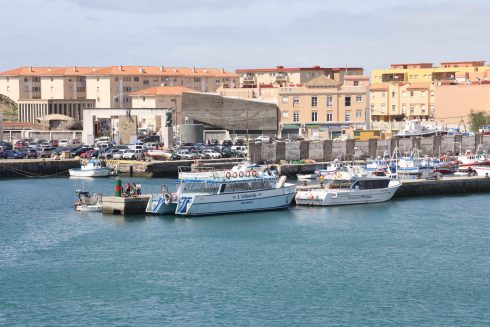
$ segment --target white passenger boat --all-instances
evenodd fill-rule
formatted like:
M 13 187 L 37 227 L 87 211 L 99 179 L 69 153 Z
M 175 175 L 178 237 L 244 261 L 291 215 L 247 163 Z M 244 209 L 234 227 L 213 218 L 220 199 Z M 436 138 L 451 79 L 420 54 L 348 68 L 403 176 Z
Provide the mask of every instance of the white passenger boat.
M 96 193 L 92 195 L 88 192 L 77 190 L 76 193 L 78 197 L 78 199 L 75 203 L 75 210 L 77 211 L 98 212 L 102 211 L 102 195 L 98 193 Z
M 369 175 L 365 172 L 359 172 L 352 168 L 348 168 L 348 172 L 338 172 L 335 179 L 328 182 L 325 186 L 304 188 L 298 190 L 295 198 L 297 205 L 324 206 L 373 203 L 382 202 L 390 200 L 401 185 L 401 181 L 392 179 L 388 176 L 380 177 Z
M 161 190 L 161 193 L 151 195 L 146 208 L 146 213 L 158 215 L 174 214 L 177 206 L 177 193 L 172 193 L 168 191 L 168 186 L 164 185 Z
M 296 190 L 296 184 L 286 183 L 286 176 L 279 177 L 272 171 L 267 168 L 251 165 L 242 164 L 229 171 L 217 173 L 213 176 L 198 177 L 194 178 L 189 175 L 184 179 L 178 181 L 178 188 L 176 193 L 177 203 L 175 214 L 191 216 L 256 211 L 272 210 L 288 208 L 293 200 Z
M 87 163 L 82 163 L 80 168 L 69 169 L 69 173 L 71 177 L 106 177 L 110 175 L 112 171 L 112 169 L 108 167 L 104 167 L 102 161 L 98 159 L 89 159 Z

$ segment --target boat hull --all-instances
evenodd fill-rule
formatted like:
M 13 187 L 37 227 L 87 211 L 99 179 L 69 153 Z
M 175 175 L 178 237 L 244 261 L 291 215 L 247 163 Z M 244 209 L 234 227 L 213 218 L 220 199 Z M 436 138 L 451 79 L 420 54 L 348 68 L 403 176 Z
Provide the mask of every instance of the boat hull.
M 490 177 L 490 167 L 488 166 L 477 167 L 479 166 L 475 167 L 472 168 L 476 171 L 476 172 L 478 176 L 483 177 Z
M 147 207 L 145 211 L 147 213 L 157 215 L 169 215 L 174 214 L 177 207 L 177 203 L 173 202 L 168 203 L 165 203 L 165 198 L 163 194 L 152 194 L 148 202 Z
M 391 199 L 401 185 L 401 182 L 392 180 L 387 188 L 363 190 L 353 189 L 337 191 L 328 189 L 303 190 L 297 192 L 295 199 L 297 205 L 318 206 L 330 206 L 356 204 L 364 204 L 384 202 Z
M 111 173 L 111 169 L 107 167 L 101 167 L 103 168 L 92 169 L 82 170 L 81 168 L 77 168 L 69 169 L 69 173 L 71 177 L 106 177 L 110 175 Z
M 196 195 L 188 196 L 184 195 L 180 196 L 175 213 L 179 215 L 196 216 L 218 214 L 225 214 L 230 213 L 284 209 L 289 207 L 294 197 L 296 190 L 296 185 L 292 184 L 287 184 L 280 188 L 245 192 L 229 193 L 214 195 Z

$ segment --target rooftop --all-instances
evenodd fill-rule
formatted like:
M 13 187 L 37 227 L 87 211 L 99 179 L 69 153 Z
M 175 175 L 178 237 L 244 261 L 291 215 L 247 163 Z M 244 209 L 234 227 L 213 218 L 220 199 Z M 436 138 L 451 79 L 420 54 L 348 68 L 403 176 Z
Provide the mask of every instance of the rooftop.
M 360 67 L 340 67 L 342 68 L 334 67 L 323 67 L 319 66 L 307 67 L 291 67 L 277 66 L 274 68 L 262 68 L 240 69 L 236 69 L 236 73 L 241 74 L 239 73 L 258 72 L 289 72 L 308 71 L 312 71 L 321 70 L 330 71 L 353 70 L 364 70 Z
M 184 87 L 176 86 L 158 86 L 156 87 L 152 87 L 144 89 L 139 91 L 133 92 L 128 95 L 133 96 L 147 96 L 168 95 L 181 95 L 186 92 L 189 93 L 195 93 L 196 91 L 192 89 Z

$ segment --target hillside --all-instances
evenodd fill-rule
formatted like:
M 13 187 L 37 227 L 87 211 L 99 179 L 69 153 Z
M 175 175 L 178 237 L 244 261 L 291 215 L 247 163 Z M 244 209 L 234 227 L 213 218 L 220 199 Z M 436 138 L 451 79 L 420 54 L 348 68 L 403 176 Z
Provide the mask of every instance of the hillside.
M 18 120 L 17 111 L 17 106 L 15 102 L 13 101 L 8 97 L 4 95 L 0 94 L 0 111 L 3 112 L 3 116 L 5 121 L 16 121 Z

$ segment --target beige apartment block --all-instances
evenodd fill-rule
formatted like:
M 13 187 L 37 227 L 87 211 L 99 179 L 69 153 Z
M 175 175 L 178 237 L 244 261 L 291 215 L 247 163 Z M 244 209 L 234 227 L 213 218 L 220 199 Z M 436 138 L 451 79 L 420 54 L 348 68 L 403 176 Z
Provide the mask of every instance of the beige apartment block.
M 279 89 L 278 100 L 280 128 L 282 136 L 299 135 L 309 138 L 322 137 L 335 138 L 348 128 L 365 126 L 366 116 L 367 97 L 369 89 L 369 82 L 368 77 L 360 75 L 350 75 L 343 78 L 343 84 L 324 75 L 320 75 L 302 86 L 294 87 L 283 87 Z
M 184 68 L 157 66 L 128 66 L 94 67 L 77 67 L 22 67 L 6 71 L 0 73 L 0 94 L 4 94 L 16 102 L 20 100 L 59 99 L 71 100 L 94 99 L 98 108 L 104 107 L 131 108 L 130 93 L 155 86 L 180 86 L 203 92 L 215 92 L 219 87 L 230 88 L 239 86 L 239 75 L 214 68 Z
M 221 86 L 226 88 L 237 87 L 239 83 L 239 76 L 235 74 L 227 72 L 222 69 L 202 68 L 181 68 L 158 66 L 111 66 L 113 67 L 103 68 L 87 75 L 87 98 L 96 99 L 96 107 L 101 108 L 131 108 L 131 93 L 157 86 L 184 87 L 201 92 L 214 92 Z
M 267 85 L 279 87 L 292 86 L 306 83 L 311 80 L 319 76 L 324 75 L 331 79 L 342 83 L 345 75 L 363 75 L 363 68 L 354 67 L 336 68 L 327 68 L 318 66 L 298 68 L 279 66 L 273 68 L 236 69 L 236 73 L 240 75 L 240 86 L 244 88 L 256 88 L 261 85 L 265 86 Z
M 158 86 L 130 93 L 131 103 L 131 107 L 135 109 L 150 109 L 155 108 L 172 110 L 174 116 L 173 117 L 174 124 L 182 124 L 184 120 L 182 116 L 182 93 L 192 93 L 197 91 L 192 89 L 180 86 Z
M 402 115 L 406 117 L 417 118 L 423 120 L 428 120 L 433 119 L 435 110 L 435 86 L 431 83 L 377 83 L 370 86 L 370 113 L 372 122 L 388 122 L 400 120 Z
M 222 87 L 218 88 L 216 92 L 222 96 L 238 98 L 240 99 L 257 100 L 265 101 L 266 102 L 277 103 L 279 87 L 267 86 L 263 86 L 259 85 L 259 86 L 251 88 L 252 87 L 227 88 Z

